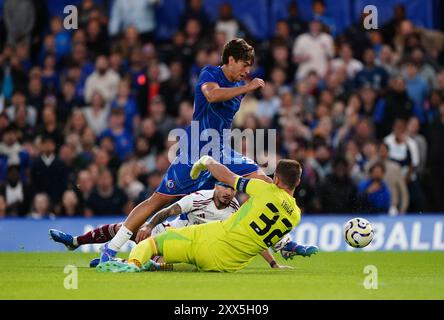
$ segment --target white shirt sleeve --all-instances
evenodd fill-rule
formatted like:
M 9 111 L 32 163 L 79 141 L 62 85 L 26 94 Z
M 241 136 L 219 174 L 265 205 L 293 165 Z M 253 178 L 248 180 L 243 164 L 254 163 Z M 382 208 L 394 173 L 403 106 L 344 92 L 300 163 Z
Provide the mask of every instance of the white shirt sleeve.
M 194 207 L 193 202 L 194 198 L 195 200 L 195 193 L 185 196 L 175 203 L 179 205 L 182 211 L 182 213 L 187 213 L 193 210 Z

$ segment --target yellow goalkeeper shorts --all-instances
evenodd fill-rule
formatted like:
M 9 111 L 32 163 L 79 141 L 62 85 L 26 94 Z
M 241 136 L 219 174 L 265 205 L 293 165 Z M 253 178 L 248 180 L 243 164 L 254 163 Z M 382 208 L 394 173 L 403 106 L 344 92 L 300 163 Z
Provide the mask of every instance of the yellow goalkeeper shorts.
M 177 229 L 169 229 L 165 232 L 155 237 L 158 242 L 162 242 L 163 256 L 167 263 L 186 263 L 193 264 L 201 271 L 214 271 L 225 272 L 236 271 L 242 267 L 238 264 L 225 266 L 223 257 L 224 253 L 230 250 L 230 246 L 219 240 L 224 239 L 225 231 L 221 223 L 218 221 L 205 224 L 189 226 Z

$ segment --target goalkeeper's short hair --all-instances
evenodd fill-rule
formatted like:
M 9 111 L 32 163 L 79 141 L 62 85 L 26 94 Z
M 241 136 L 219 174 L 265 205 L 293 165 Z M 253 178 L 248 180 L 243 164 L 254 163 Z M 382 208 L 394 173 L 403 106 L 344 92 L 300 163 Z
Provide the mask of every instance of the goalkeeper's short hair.
M 284 184 L 291 189 L 295 188 L 299 182 L 302 172 L 302 167 L 298 161 L 289 159 L 282 159 L 278 162 L 275 173 L 279 178 L 282 182 Z

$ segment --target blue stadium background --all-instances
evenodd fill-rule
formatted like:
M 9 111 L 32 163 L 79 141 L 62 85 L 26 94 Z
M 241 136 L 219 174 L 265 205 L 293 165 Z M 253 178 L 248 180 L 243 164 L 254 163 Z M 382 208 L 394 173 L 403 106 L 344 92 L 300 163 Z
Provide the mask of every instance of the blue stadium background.
M 390 18 L 394 4 L 401 3 L 405 4 L 410 19 L 417 25 L 429 28 L 440 28 L 439 12 L 443 8 L 439 0 L 375 0 L 370 2 L 363 0 L 327 0 L 327 13 L 335 18 L 339 31 L 343 30 L 353 22 L 357 21 L 364 8 L 368 3 L 374 5 L 378 8 L 379 16 L 379 21 L 382 25 Z M 275 23 L 278 19 L 286 18 L 288 14 L 287 7 L 290 0 L 244 0 L 240 1 L 232 0 L 205 0 L 204 5 L 212 20 L 216 20 L 218 13 L 218 8 L 221 3 L 227 2 L 232 5 L 235 15 L 251 28 L 256 36 L 260 39 L 264 39 L 273 33 Z M 161 38 L 169 38 L 178 27 L 178 17 L 185 11 L 185 0 L 163 0 L 157 10 L 159 27 L 156 34 Z M 79 5 L 82 0 L 45 0 L 48 6 L 50 15 L 63 15 L 63 10 L 66 5 Z M 306 21 L 312 17 L 311 0 L 298 0 L 301 17 Z M 95 0 L 96 3 L 111 7 L 113 0 Z M 2 5 L 5 0 L 0 0 L 0 17 L 2 14 Z

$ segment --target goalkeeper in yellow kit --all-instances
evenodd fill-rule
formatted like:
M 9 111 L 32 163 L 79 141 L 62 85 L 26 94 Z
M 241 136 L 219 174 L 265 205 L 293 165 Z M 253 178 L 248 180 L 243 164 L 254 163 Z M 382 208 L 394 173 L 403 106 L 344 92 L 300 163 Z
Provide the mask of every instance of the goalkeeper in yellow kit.
M 195 265 L 200 271 L 234 272 L 243 268 L 256 256 L 268 248 L 273 247 L 300 222 L 300 211 L 293 196 L 295 189 L 300 182 L 302 168 L 296 160 L 279 160 L 272 184 L 258 179 L 247 179 L 236 175 L 227 168 L 209 156 L 204 156 L 193 166 L 190 175 L 195 180 L 203 170 L 209 170 L 215 179 L 232 186 L 239 191 L 245 192 L 251 197 L 240 208 L 225 221 L 218 221 L 176 229 L 170 229 L 165 232 L 141 241 L 131 252 L 127 263 L 112 260 L 102 263 L 97 266 L 98 271 L 107 272 L 136 272 L 148 270 L 156 270 L 156 263 L 150 259 L 157 255 L 162 255 L 166 263 L 186 263 Z M 288 241 L 280 247 L 286 246 L 288 255 L 297 255 L 296 244 Z M 317 253 L 317 247 L 310 247 L 313 253 Z

